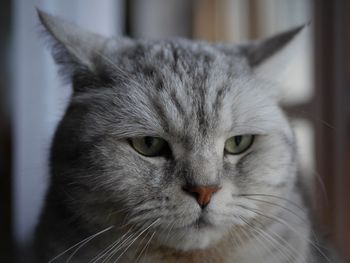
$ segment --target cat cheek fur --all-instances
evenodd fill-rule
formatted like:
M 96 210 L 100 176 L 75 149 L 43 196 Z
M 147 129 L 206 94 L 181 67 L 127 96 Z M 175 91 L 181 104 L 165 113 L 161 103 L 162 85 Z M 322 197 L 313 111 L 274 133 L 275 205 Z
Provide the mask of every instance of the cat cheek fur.
M 46 262 L 58 254 L 65 261 L 70 254 L 59 254 L 89 236 L 93 237 L 73 254 L 74 262 L 89 262 L 121 237 L 127 247 L 102 255 L 103 260 L 120 258 L 123 262 L 135 262 L 141 252 L 139 248 L 148 250 L 142 261 L 147 262 L 203 262 L 203 257 L 210 262 L 274 262 L 281 257 L 293 263 L 308 261 L 311 257 L 309 241 L 310 224 L 297 184 L 297 161 L 294 135 L 273 94 L 273 85 L 259 74 L 268 64 L 269 58 L 281 53 L 302 28 L 297 28 L 262 41 L 241 45 L 216 44 L 182 39 L 152 41 L 148 40 L 112 39 L 90 33 L 61 19 L 39 11 L 39 17 L 54 43 L 53 54 L 64 78 L 72 83 L 74 91 L 68 108 L 55 133 L 50 156 L 51 174 L 49 190 L 37 232 L 38 262 Z M 131 138 L 145 136 L 161 137 L 168 142 L 172 152 L 170 157 L 145 157 L 136 152 L 127 141 Z M 229 137 L 246 134 L 256 136 L 252 147 L 238 156 L 230 156 L 224 153 L 224 143 Z M 200 207 L 194 195 L 183 189 L 190 184 L 197 186 L 213 186 L 217 188 L 204 210 Z M 263 242 L 267 235 L 273 242 Z

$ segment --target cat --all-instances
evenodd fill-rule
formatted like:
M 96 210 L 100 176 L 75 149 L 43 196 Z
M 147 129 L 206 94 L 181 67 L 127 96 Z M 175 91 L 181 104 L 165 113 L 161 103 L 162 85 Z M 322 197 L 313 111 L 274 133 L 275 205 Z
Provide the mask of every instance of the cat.
M 158 40 L 135 40 L 127 38 L 107 38 L 84 30 L 62 19 L 39 10 L 39 17 L 52 42 L 53 55 L 63 78 L 73 86 L 73 93 L 68 107 L 54 135 L 50 157 L 50 184 L 36 233 L 37 262 L 206 262 L 265 263 L 334 262 L 324 249 L 315 242 L 309 213 L 298 185 L 298 160 L 295 136 L 285 115 L 279 106 L 276 85 L 261 77 L 260 73 L 294 41 L 303 27 L 295 28 L 263 40 L 240 45 L 212 43 L 182 39 Z

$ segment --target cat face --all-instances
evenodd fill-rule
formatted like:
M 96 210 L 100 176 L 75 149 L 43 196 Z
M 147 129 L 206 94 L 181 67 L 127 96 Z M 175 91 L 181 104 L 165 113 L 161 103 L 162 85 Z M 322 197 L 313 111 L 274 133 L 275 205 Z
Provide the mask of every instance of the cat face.
M 65 188 L 61 198 L 79 216 L 90 222 L 103 225 L 114 224 L 120 227 L 131 227 L 137 229 L 148 229 L 154 236 L 154 241 L 162 245 L 184 250 L 204 248 L 229 235 L 231 230 L 255 221 L 264 222 L 260 212 L 268 213 L 276 208 L 254 198 L 258 195 L 271 195 L 282 196 L 288 194 L 295 179 L 295 146 L 293 134 L 272 93 L 272 84 L 258 77 L 254 68 L 262 65 L 264 60 L 287 43 L 297 31 L 289 32 L 257 45 L 235 47 L 183 40 L 155 41 L 109 40 L 84 32 L 57 18 L 41 13 L 41 19 L 56 40 L 58 47 L 55 54 L 56 59 L 74 85 L 74 93 L 66 113 L 59 125 L 54 139 L 51 156 L 52 188 Z M 271 42 L 276 47 L 271 51 Z

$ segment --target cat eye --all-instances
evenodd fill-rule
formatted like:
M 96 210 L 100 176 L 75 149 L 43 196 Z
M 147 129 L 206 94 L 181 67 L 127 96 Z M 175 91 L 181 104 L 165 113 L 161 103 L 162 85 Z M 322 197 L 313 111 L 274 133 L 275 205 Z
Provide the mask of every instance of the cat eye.
M 224 148 L 226 153 L 235 155 L 240 154 L 244 152 L 249 149 L 252 144 L 254 140 L 254 135 L 237 135 L 239 136 L 234 136 L 226 140 Z
M 145 136 L 145 137 L 130 138 L 130 142 L 131 146 L 139 153 L 145 156 L 150 157 L 165 155 L 166 151 L 165 150 L 169 149 L 168 145 L 166 141 L 158 137 Z

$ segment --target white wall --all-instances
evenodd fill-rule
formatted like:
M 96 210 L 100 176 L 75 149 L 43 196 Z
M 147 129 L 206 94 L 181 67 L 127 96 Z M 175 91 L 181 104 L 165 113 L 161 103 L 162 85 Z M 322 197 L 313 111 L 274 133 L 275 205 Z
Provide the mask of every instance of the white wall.
M 61 0 L 57 1 L 49 0 L 44 1 L 34 0 L 14 0 L 13 5 L 13 31 L 12 70 L 12 92 L 14 119 L 14 152 L 15 156 L 13 166 L 15 175 L 14 180 L 14 221 L 15 239 L 22 245 L 32 237 L 33 229 L 37 221 L 47 183 L 48 175 L 47 163 L 50 140 L 56 125 L 65 108 L 67 100 L 70 94 L 70 87 L 64 87 L 57 74 L 55 66 L 43 38 L 40 38 L 40 28 L 36 12 L 36 7 L 61 16 L 91 30 L 107 35 L 120 35 L 123 25 L 123 13 L 122 2 L 118 0 Z
M 186 0 L 133 0 L 131 7 L 131 12 L 132 18 L 131 29 L 134 37 L 138 38 L 157 39 L 170 38 L 175 36 L 178 37 L 190 37 L 191 29 L 191 12 L 192 0 Z

